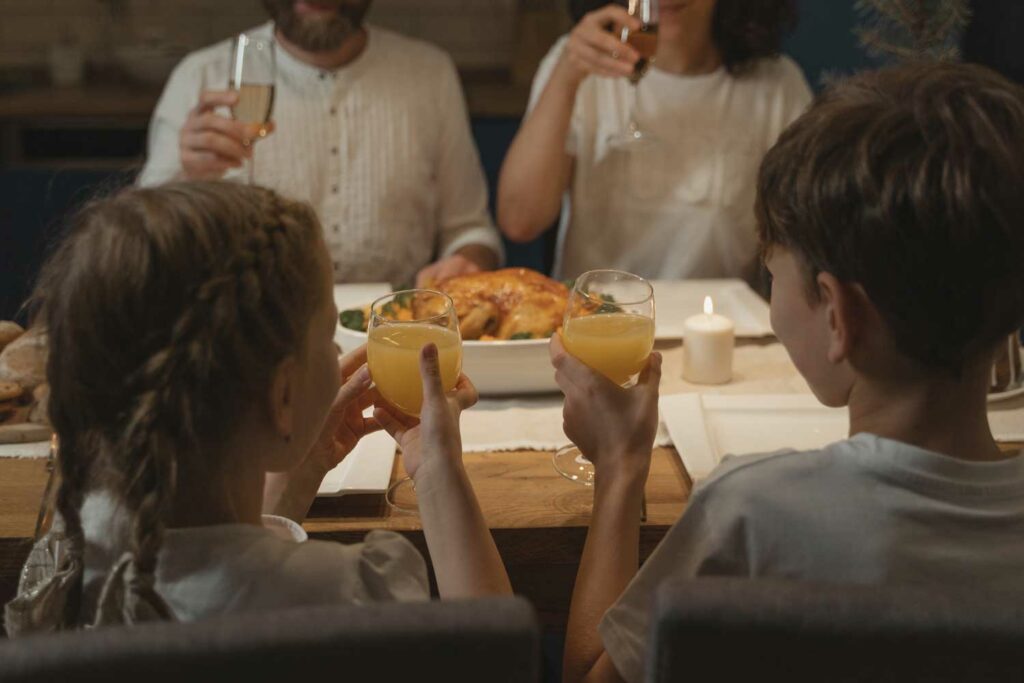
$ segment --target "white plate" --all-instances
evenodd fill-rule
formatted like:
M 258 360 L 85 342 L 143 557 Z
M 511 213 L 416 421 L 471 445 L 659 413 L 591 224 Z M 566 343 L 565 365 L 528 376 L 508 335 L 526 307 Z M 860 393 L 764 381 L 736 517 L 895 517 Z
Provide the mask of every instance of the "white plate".
M 385 432 L 377 432 L 363 438 L 352 452 L 348 454 L 342 462 L 325 476 L 318 491 L 318 496 L 331 496 L 336 497 L 349 494 L 370 493 L 385 493 L 389 486 L 395 457 L 396 445 L 391 436 Z
M 707 279 L 703 280 L 684 280 L 680 281 L 658 280 L 652 282 L 655 294 L 656 308 L 656 338 L 661 339 L 681 339 L 683 335 L 683 324 L 687 317 L 703 312 L 704 296 L 712 296 L 715 311 L 732 319 L 736 326 L 736 337 L 758 338 L 772 335 L 769 305 L 743 281 L 738 279 Z
M 663 396 L 660 403 L 662 417 L 683 462 L 692 479 L 699 480 L 707 477 L 726 454 L 769 452 L 787 448 L 801 450 L 816 449 L 846 438 L 850 429 L 847 410 L 826 408 L 811 395 L 795 394 L 773 395 L 703 395 L 690 393 Z
M 990 403 L 996 403 L 1020 396 L 1024 395 L 1024 386 L 1022 386 L 1012 390 L 995 393 L 990 393 L 987 397 L 987 401 Z
M 699 480 L 707 477 L 727 454 L 765 453 L 789 448 L 797 450 L 814 450 L 846 438 L 850 432 L 847 408 L 826 408 L 811 394 L 747 395 L 704 395 L 688 393 L 663 396 L 660 401 L 662 419 L 683 462 L 692 479 Z M 1024 408 L 1004 409 L 993 408 L 987 413 L 994 439 L 999 442 L 1024 442 Z

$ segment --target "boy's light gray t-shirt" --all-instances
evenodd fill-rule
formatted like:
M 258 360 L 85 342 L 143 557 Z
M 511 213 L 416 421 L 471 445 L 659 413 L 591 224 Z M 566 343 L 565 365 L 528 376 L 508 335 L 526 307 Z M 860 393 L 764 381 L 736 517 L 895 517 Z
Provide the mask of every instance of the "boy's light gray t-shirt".
M 651 603 L 655 589 L 664 579 L 715 575 L 783 578 L 865 584 L 892 582 L 973 584 L 1018 591 L 1024 589 L 1024 455 L 996 462 L 966 462 L 869 434 L 861 434 L 818 451 L 776 453 L 727 458 L 709 479 L 697 486 L 686 509 L 598 627 L 607 651 L 621 674 L 630 682 L 643 680 Z

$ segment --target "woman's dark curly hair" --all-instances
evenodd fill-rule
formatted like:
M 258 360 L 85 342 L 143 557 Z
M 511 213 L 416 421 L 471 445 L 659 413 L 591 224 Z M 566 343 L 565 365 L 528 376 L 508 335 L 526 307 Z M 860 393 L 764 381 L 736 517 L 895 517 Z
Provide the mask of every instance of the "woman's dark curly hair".
M 780 50 L 783 34 L 796 27 L 798 14 L 795 0 L 717 0 L 712 20 L 712 37 L 721 54 L 724 66 L 731 75 L 740 74 L 760 58 L 777 56 Z M 613 1 L 625 6 L 627 0 L 569 0 L 569 8 L 575 22 L 585 14 Z
M 743 72 L 757 59 L 777 56 L 780 50 L 783 34 L 795 28 L 798 18 L 795 0 L 717 0 L 712 20 L 712 37 L 721 54 L 724 66 L 730 74 L 736 75 Z

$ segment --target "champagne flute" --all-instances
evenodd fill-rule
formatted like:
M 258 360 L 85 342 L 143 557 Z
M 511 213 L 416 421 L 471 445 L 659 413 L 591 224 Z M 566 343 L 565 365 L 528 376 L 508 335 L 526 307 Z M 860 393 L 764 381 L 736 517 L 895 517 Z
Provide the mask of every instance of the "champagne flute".
M 627 129 L 610 137 L 607 143 L 613 148 L 627 150 L 636 149 L 644 143 L 653 142 L 651 135 L 642 131 L 636 117 L 639 99 L 638 87 L 640 82 L 648 71 L 655 58 L 658 42 L 659 10 L 659 0 L 629 0 L 628 13 L 641 21 L 641 28 L 635 32 L 626 27 L 622 28 L 621 41 L 628 44 L 636 50 L 640 56 L 629 79 L 632 86 L 632 101 Z
M 233 118 L 255 129 L 255 136 L 245 141 L 246 146 L 250 146 L 268 134 L 267 124 L 270 120 L 274 101 L 276 74 L 276 64 L 274 44 L 268 39 L 243 33 L 237 36 L 232 44 L 229 80 L 229 88 L 237 92 L 238 100 L 232 111 Z M 248 184 L 254 184 L 255 160 L 255 153 L 248 163 Z
M 412 417 L 419 417 L 422 408 L 423 390 L 420 368 L 420 355 L 423 347 L 430 343 L 437 345 L 443 390 L 448 393 L 454 389 L 460 376 L 462 363 L 462 342 L 454 303 L 448 295 L 434 290 L 414 289 L 392 293 L 372 303 L 368 329 L 367 360 L 372 379 L 382 398 L 396 409 Z M 393 508 L 403 511 L 416 511 L 415 490 L 411 477 L 406 477 L 389 488 L 386 499 Z
M 655 332 L 655 306 L 653 288 L 644 278 L 626 272 L 611 270 L 595 270 L 583 274 L 575 281 L 569 300 L 563 324 L 562 337 L 566 351 L 618 385 L 629 386 L 645 366 L 653 349 Z M 554 468 L 564 477 L 587 486 L 593 486 L 594 466 L 574 445 L 558 450 L 553 457 Z

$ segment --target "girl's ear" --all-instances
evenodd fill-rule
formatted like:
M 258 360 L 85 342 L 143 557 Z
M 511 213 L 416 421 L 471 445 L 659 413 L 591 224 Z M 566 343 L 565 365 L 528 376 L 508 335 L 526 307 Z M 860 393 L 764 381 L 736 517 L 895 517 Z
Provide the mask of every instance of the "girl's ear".
M 298 365 L 294 356 L 289 356 L 280 362 L 274 372 L 270 385 L 268 399 L 268 410 L 271 420 L 272 427 L 282 439 L 289 440 L 294 430 L 296 406 L 295 402 L 298 374 Z

